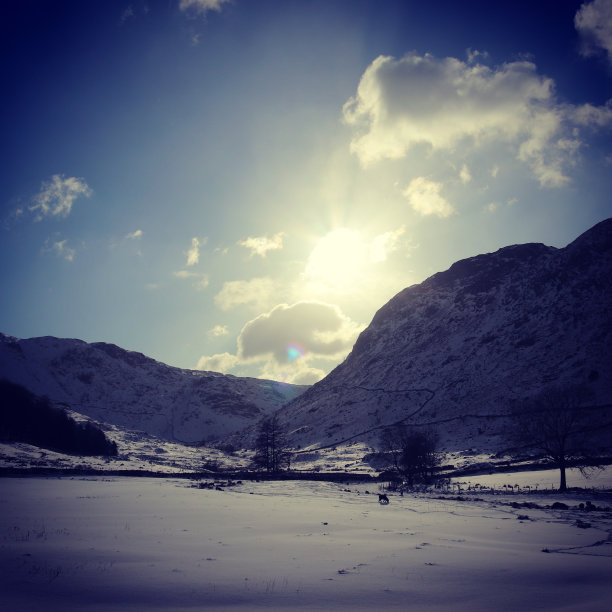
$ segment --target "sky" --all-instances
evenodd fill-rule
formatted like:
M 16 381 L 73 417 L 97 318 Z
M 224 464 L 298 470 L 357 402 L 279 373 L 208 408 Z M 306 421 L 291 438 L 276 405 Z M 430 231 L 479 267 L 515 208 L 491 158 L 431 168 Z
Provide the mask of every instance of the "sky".
M 612 0 L 465 1 L 419 0 L 22 0 L 2 3 L 0 10 L 2 95 L 0 113 L 3 152 L 0 167 L 0 332 L 21 338 L 53 336 L 114 343 L 174 366 L 307 384 L 316 382 L 343 360 L 374 315 L 393 295 L 462 259 L 515 243 L 539 242 L 561 248 L 612 213 Z

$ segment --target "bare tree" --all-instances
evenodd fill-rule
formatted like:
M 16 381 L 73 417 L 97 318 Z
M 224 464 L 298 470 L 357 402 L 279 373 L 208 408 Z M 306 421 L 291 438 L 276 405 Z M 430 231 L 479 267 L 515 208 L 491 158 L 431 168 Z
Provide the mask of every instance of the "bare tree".
M 439 461 L 437 451 L 437 435 L 432 431 L 418 431 L 404 424 L 397 424 L 384 429 L 381 435 L 380 444 L 382 450 L 390 456 L 396 471 L 406 479 L 407 484 L 411 487 L 418 483 L 429 482 L 432 478 Z
M 544 389 L 533 399 L 512 407 L 509 414 L 511 421 L 511 428 L 508 436 L 511 442 L 521 447 L 538 451 L 553 462 L 560 471 L 560 491 L 567 490 L 566 469 L 570 465 L 580 467 L 595 464 L 596 460 L 592 455 L 593 439 L 598 429 L 598 419 L 593 419 L 595 414 L 590 405 L 592 394 L 582 385 L 550 386 Z
M 262 468 L 271 473 L 277 473 L 290 466 L 291 453 L 290 453 L 285 432 L 281 425 L 277 413 L 263 419 L 258 426 L 258 432 L 255 444 L 255 454 L 253 461 L 258 467 Z

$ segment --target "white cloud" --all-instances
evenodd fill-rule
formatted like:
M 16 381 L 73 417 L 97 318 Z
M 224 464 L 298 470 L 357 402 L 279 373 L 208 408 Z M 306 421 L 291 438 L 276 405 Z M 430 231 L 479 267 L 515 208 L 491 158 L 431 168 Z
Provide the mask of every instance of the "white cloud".
M 349 350 L 356 339 L 359 329 L 337 306 L 313 301 L 303 301 L 292 305 L 282 304 L 276 306 L 270 312 L 260 315 L 245 325 L 238 339 L 238 354 L 243 359 L 259 359 L 270 356 L 279 364 L 286 364 L 307 356 L 335 358 Z
M 405 233 L 405 227 L 402 226 L 396 230 L 386 232 L 375 237 L 369 244 L 369 258 L 372 263 L 380 263 L 386 261 L 390 253 L 391 253 L 398 249 L 399 245 L 400 239 Z
M 472 64 L 477 62 L 478 58 L 486 59 L 490 56 L 488 52 L 482 52 L 478 50 L 474 50 L 470 48 L 466 52 L 468 63 Z
M 289 365 L 282 365 L 271 359 L 262 366 L 259 378 L 300 385 L 311 385 L 319 381 L 324 378 L 326 373 L 321 369 L 312 366 L 305 360 L 294 362 Z
M 461 168 L 459 176 L 462 183 L 465 184 L 469 183 L 472 179 L 472 177 L 469 169 L 466 164 L 463 164 L 462 168 Z
M 45 249 L 54 253 L 59 257 L 61 257 L 69 261 L 73 261 L 75 256 L 76 252 L 75 250 L 67 246 L 67 240 L 66 239 L 50 243 L 47 241 Z
M 572 117 L 576 124 L 580 126 L 593 127 L 605 127 L 612 124 L 612 100 L 609 100 L 604 106 L 598 107 L 592 105 L 588 103 L 573 109 Z
M 606 52 L 609 61 L 612 61 L 612 0 L 593 0 L 592 2 L 584 3 L 575 15 L 574 23 L 577 30 L 582 37 L 583 45 L 583 53 L 588 56 L 595 53 L 600 49 Z
M 243 367 L 259 367 L 258 377 L 298 384 L 312 384 L 324 377 L 325 372 L 311 362 L 318 360 L 336 360 L 346 355 L 350 350 L 362 328 L 356 324 L 336 306 L 316 301 L 303 301 L 292 305 L 282 304 L 248 322 L 240 332 L 237 342 L 237 354 L 222 353 L 211 356 L 201 356 L 196 368 L 223 372 L 238 371 Z M 217 325 L 207 332 L 208 337 L 227 335 L 227 326 Z
M 283 249 L 283 241 L 284 233 L 280 232 L 270 238 L 266 236 L 260 237 L 249 237 L 243 241 L 239 241 L 237 244 L 251 250 L 251 256 L 258 255 L 262 257 L 266 256 L 268 251 Z
M 173 275 L 178 278 L 185 279 L 192 278 L 198 275 L 197 274 L 197 273 L 187 270 L 180 270 L 173 272 Z
M 351 150 L 364 166 L 386 159 L 399 159 L 405 157 L 410 149 L 425 145 L 433 152 L 453 154 L 457 147 L 478 147 L 498 143 L 509 143 L 514 146 L 517 159 L 528 164 L 542 186 L 557 187 L 568 183 L 565 168 L 573 163 L 576 152 L 581 143 L 573 131 L 572 122 L 578 118 L 592 126 L 610 123 L 609 108 L 583 107 L 581 111 L 573 106 L 560 104 L 556 98 L 553 81 L 538 74 L 535 64 L 525 61 L 511 62 L 496 68 L 465 62 L 452 58 L 438 59 L 428 54 L 421 56 L 411 53 L 399 60 L 386 56 L 377 57 L 361 76 L 356 95 L 348 100 L 343 108 L 345 122 L 354 128 Z M 478 57 L 472 54 L 471 63 Z
M 179 7 L 180 11 L 191 11 L 198 14 L 203 15 L 210 11 L 221 11 L 224 4 L 232 1 L 230 0 L 180 0 Z
M 125 238 L 130 240 L 134 240 L 142 238 L 143 234 L 142 230 L 139 229 L 135 231 L 130 233 L 128 233 L 125 237 Z
M 501 203 L 497 201 L 493 201 L 488 204 L 484 207 L 484 210 L 489 213 L 494 213 L 499 210 L 503 206 L 510 207 L 518 202 L 518 198 L 509 198 L 505 203 Z
M 246 304 L 250 304 L 260 309 L 266 308 L 270 305 L 277 288 L 275 281 L 267 277 L 253 278 L 247 281 L 229 281 L 224 283 L 220 292 L 214 298 L 216 305 L 223 310 L 228 310 L 240 305 Z
M 50 180 L 42 183 L 41 190 L 33 199 L 33 204 L 29 210 L 37 212 L 36 220 L 38 221 L 47 216 L 65 217 L 70 214 L 74 201 L 79 197 L 90 197 L 93 192 L 84 179 L 73 177 L 66 177 L 63 175 L 53 175 Z
M 200 241 L 197 237 L 193 237 L 191 243 L 191 248 L 186 252 L 187 258 L 186 266 L 191 266 L 196 265 L 199 261 L 199 256 L 200 254 L 199 249 L 200 245 L 205 242 L 200 243 Z
M 402 193 L 407 199 L 411 207 L 422 216 L 435 215 L 441 218 L 447 217 L 456 212 L 454 208 L 440 193 L 443 184 L 431 181 L 424 177 L 419 177 L 412 180 L 409 185 Z
M 134 12 L 132 5 L 128 5 L 123 11 L 121 15 L 120 20 L 121 25 L 125 24 L 128 20 L 134 18 L 135 13 Z
M 204 356 L 200 357 L 195 369 L 200 370 L 228 373 L 238 364 L 239 360 L 237 356 L 226 352 L 224 353 L 216 354 L 212 356 Z
M 201 290 L 205 289 L 209 286 L 210 282 L 209 276 L 206 274 L 202 274 L 199 279 L 194 285 L 195 289 Z
M 210 337 L 218 337 L 225 336 L 229 334 L 229 330 L 227 325 L 220 325 L 218 324 L 208 330 L 207 335 Z
M 207 288 L 209 284 L 209 278 L 207 274 L 201 274 L 188 270 L 179 270 L 172 273 L 176 278 L 187 279 L 199 279 L 192 285 L 199 290 Z

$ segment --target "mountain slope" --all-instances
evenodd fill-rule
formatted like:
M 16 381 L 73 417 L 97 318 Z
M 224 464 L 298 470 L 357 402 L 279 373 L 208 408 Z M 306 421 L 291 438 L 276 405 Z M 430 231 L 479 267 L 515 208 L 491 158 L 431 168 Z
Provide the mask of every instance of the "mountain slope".
M 494 253 L 464 259 L 421 283 L 403 290 L 378 311 L 369 327 L 362 332 L 348 358 L 324 379 L 288 405 L 281 414 L 294 446 L 317 447 L 339 443 L 352 437 L 373 442 L 378 436 L 380 427 L 405 419 L 418 425 L 435 424 L 445 450 L 465 449 L 471 446 L 494 451 L 499 449 L 500 416 L 512 401 L 530 397 L 547 384 L 559 383 L 585 383 L 592 389 L 599 404 L 612 404 L 612 219 L 600 223 L 563 249 L 534 244 L 508 246 Z
M 0 333 L 0 377 L 22 385 L 37 395 L 47 395 L 55 404 L 66 404 L 73 410 L 97 420 L 145 432 L 172 441 L 191 443 L 220 438 L 246 427 L 264 415 L 277 409 L 303 391 L 304 387 L 251 378 L 241 378 L 217 373 L 187 370 L 171 367 L 136 352 L 124 350 L 112 344 L 98 343 L 89 344 L 80 340 L 45 337 L 20 340 Z

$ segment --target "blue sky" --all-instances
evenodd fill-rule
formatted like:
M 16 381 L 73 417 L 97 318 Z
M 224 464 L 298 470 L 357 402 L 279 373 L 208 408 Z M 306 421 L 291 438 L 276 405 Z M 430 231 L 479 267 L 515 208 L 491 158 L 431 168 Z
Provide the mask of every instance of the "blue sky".
M 394 294 L 463 258 L 516 243 L 539 242 L 561 247 L 612 213 L 610 198 L 612 153 L 612 1 L 505 1 L 233 0 L 20 1 L 1 4 L 3 91 L 0 116 L 4 154 L 0 170 L 0 255 L 3 295 L 0 304 L 0 331 L 20 338 L 47 335 L 111 342 L 172 365 L 304 383 L 314 383 L 344 358 L 359 332 Z

